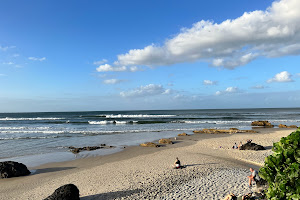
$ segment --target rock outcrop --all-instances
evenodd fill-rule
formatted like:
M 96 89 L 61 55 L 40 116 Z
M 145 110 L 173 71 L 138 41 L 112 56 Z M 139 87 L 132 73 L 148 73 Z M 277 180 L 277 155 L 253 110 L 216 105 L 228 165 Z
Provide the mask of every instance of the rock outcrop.
M 186 133 L 180 133 L 182 134 L 178 134 L 178 136 L 190 136 Z
M 253 121 L 251 124 L 251 126 L 258 126 L 269 127 L 267 128 L 271 127 L 270 128 L 275 126 L 270 123 L 271 122 L 265 121 Z
M 283 124 L 279 124 L 278 127 L 281 128 L 299 128 L 295 125 L 292 125 L 288 126 Z
M 94 146 L 80 147 L 78 148 L 71 146 L 69 148 L 71 152 L 76 154 L 77 153 L 81 152 L 82 151 L 91 151 L 104 148 L 106 149 L 109 148 L 114 148 L 114 146 L 106 146 L 106 144 L 102 144 L 99 146 Z
M 242 145 L 239 149 L 242 150 L 253 150 L 257 151 L 260 150 L 264 150 L 266 149 L 262 146 L 251 142 L 247 142 L 247 143 Z
M 218 129 L 205 129 L 192 131 L 195 133 L 210 134 L 222 134 L 227 133 L 225 134 L 241 133 L 257 133 L 256 131 L 252 130 L 241 130 L 234 128 L 232 128 L 228 130 Z
M 173 144 L 173 142 L 169 139 L 163 139 L 165 138 L 159 140 L 160 145 L 161 144 Z
M 80 200 L 79 193 L 79 189 L 73 184 L 67 184 L 65 185 L 64 185 L 55 190 L 53 194 L 52 194 L 43 200 Z
M 0 162 L 0 178 L 9 178 L 14 177 L 25 176 L 30 174 L 30 172 L 26 166 L 24 164 L 12 161 L 6 161 L 4 162 Z
M 148 142 L 140 144 L 140 146 L 145 147 L 158 147 L 160 146 L 156 144 L 151 142 Z

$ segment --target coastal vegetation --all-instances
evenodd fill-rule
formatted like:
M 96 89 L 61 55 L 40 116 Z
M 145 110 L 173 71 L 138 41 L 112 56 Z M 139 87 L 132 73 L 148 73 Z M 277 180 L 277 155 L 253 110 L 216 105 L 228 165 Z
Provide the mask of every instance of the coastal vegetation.
M 265 159 L 264 167 L 261 168 L 259 174 L 262 178 L 268 182 L 269 186 L 268 190 L 266 191 L 266 195 L 268 199 L 276 200 L 283 199 L 287 199 L 296 200 L 300 199 L 300 143 L 300 130 L 299 128 L 286 137 L 281 138 L 279 142 L 273 144 L 273 148 L 272 149 L 274 153 Z

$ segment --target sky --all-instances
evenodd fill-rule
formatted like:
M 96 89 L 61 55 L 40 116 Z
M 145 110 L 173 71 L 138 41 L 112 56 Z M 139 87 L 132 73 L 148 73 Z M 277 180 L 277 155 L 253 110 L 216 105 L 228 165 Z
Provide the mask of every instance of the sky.
M 255 108 L 300 107 L 300 0 L 227 0 L 212 0 L 208 1 L 190 0 L 186 1 L 172 0 L 153 0 L 149 1 L 133 0 L 42 0 L 11 1 L 0 0 L 0 112 L 96 111 L 117 110 L 203 109 Z

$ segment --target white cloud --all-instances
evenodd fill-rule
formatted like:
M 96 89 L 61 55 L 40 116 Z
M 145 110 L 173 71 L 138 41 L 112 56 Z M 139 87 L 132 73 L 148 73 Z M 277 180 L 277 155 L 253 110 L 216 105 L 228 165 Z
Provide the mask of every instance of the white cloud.
M 39 58 L 35 57 L 28 57 L 29 60 L 38 61 L 42 61 L 46 60 L 46 57 Z
M 220 95 L 233 93 L 237 93 L 241 90 L 238 89 L 238 87 L 227 87 L 229 88 L 225 88 L 227 89 L 223 91 L 218 91 L 217 90 L 216 95 Z
M 99 61 L 94 61 L 93 64 L 96 65 L 100 65 L 108 62 L 108 60 L 104 59 L 103 59 Z
M 95 69 L 99 72 L 121 72 L 128 71 L 132 72 L 141 71 L 141 69 L 135 66 L 125 67 L 127 66 L 122 66 L 120 67 L 116 66 L 112 66 L 108 64 L 103 64 L 105 65 L 101 65 L 97 68 Z
M 282 71 L 284 72 L 281 72 L 277 74 L 272 78 L 266 81 L 269 83 L 276 82 L 293 82 L 293 80 L 291 78 L 292 75 L 288 72 L 286 71 Z
M 217 83 L 217 81 L 205 80 L 203 82 L 204 85 L 216 85 Z
M 4 62 L 1 64 L 8 65 L 13 65 L 15 63 L 11 62 Z
M 119 83 L 124 82 L 124 80 L 114 79 L 106 79 L 108 80 L 104 80 L 103 83 L 106 84 L 115 84 Z
M 300 55 L 300 0 L 282 0 L 280 1 L 274 1 L 270 7 L 265 11 L 259 11 L 247 12 L 235 19 L 228 19 L 218 24 L 211 21 L 201 21 L 197 22 L 190 28 L 183 28 L 180 33 L 168 40 L 161 46 L 152 44 L 141 49 L 133 49 L 124 54 L 118 55 L 118 60 L 113 63 L 117 66 L 132 66 L 140 65 L 149 66 L 170 65 L 178 63 L 200 60 L 208 62 L 212 65 L 218 67 L 223 66 L 230 69 L 246 64 L 259 57 L 278 57 L 288 55 Z
M 169 89 L 165 89 L 162 85 L 150 84 L 145 86 L 139 86 L 141 87 L 128 91 L 124 91 L 120 92 L 120 95 L 123 97 L 141 97 L 157 95 L 161 95 L 170 94 L 171 92 L 171 90 Z
M 265 89 L 265 86 L 261 85 L 256 85 L 250 88 L 254 89 Z
M 97 68 L 95 69 L 99 72 L 103 72 L 116 71 L 125 71 L 128 69 L 124 66 L 120 67 L 114 67 L 108 64 L 103 64 L 105 65 L 101 65 Z
M 15 48 L 15 46 L 1 46 L 0 44 L 0 50 L 3 51 L 7 51 L 9 49 Z

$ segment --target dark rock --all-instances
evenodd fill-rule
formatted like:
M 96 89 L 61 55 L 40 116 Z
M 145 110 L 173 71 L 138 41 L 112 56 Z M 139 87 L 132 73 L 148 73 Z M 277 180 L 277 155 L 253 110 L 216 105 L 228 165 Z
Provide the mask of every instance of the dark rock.
M 12 161 L 7 161 L 3 162 L 0 162 L 0 178 L 8 178 L 22 176 L 29 175 L 30 173 L 30 172 L 24 164 Z
M 79 191 L 77 187 L 73 184 L 68 184 L 64 185 L 55 190 L 54 193 L 49 196 L 45 199 L 43 200 L 80 200 L 79 195 Z
M 78 148 L 74 148 L 70 150 L 72 151 L 71 152 L 76 154 L 80 152 L 80 149 Z
M 256 151 L 260 150 L 264 150 L 266 149 L 262 146 L 251 142 L 247 142 L 247 143 L 242 145 L 240 148 L 240 150 L 254 150 Z
M 69 148 L 71 152 L 76 154 L 82 151 L 91 151 L 103 148 L 114 148 L 114 146 L 107 146 L 104 144 L 99 145 L 101 146 L 92 146 L 82 147 L 78 148 L 71 146 Z

